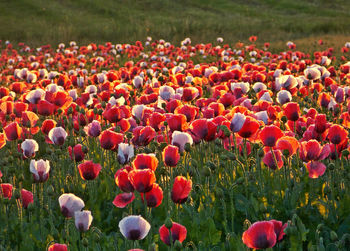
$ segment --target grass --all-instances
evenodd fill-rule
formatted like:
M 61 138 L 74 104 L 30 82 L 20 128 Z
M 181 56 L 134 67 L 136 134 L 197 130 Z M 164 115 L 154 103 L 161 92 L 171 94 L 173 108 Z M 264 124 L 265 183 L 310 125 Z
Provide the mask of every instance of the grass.
M 227 42 L 246 41 L 250 35 L 257 35 L 260 42 L 272 42 L 272 46 L 285 46 L 285 42 L 289 40 L 298 41 L 315 41 L 327 35 L 329 43 L 340 47 L 346 40 L 350 40 L 350 32 L 348 28 L 350 21 L 350 1 L 342 0 L 328 1 L 324 0 L 316 1 L 296 0 L 292 1 L 284 0 L 192 0 L 102 0 L 28 0 L 8 1 L 0 0 L 0 39 L 26 43 L 33 46 L 37 46 L 48 43 L 56 44 L 73 40 L 85 44 L 92 42 L 96 43 L 110 41 L 116 43 L 130 42 L 138 40 L 144 40 L 148 35 L 156 39 L 162 38 L 168 41 L 177 42 L 188 36 L 192 38 L 193 42 L 213 42 L 218 36 L 222 36 Z

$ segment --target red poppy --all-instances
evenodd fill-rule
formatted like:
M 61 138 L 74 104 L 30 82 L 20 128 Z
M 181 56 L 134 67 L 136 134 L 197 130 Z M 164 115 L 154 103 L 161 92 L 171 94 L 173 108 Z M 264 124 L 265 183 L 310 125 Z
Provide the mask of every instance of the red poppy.
M 285 235 L 284 230 L 286 227 L 287 229 L 288 223 L 283 224 L 281 221 L 273 220 L 268 221 L 271 222 L 274 224 L 274 232 L 275 230 L 276 238 L 277 242 L 281 241 Z
M 100 164 L 96 164 L 91 161 L 84 161 L 84 162 L 78 165 L 79 172 L 83 180 L 92 180 L 96 178 L 101 170 L 101 166 Z
M 283 161 L 281 151 L 277 150 L 273 150 L 273 152 L 269 151 L 266 153 L 262 160 L 264 164 L 273 170 L 282 168 L 283 164 L 284 164 Z M 276 165 L 277 163 L 277 167 Z
M 54 243 L 56 244 L 50 245 L 50 248 L 49 246 L 48 251 L 68 251 L 67 245 L 65 244 L 60 244 Z
M 103 131 L 100 136 L 100 143 L 102 148 L 108 150 L 116 150 L 118 149 L 118 145 L 124 141 L 124 135 L 120 133 L 115 132 L 110 129 L 106 129 L 108 130 Z
M 205 119 L 197 119 L 191 123 L 189 130 L 192 135 L 195 142 L 199 142 L 200 140 L 204 140 L 209 141 L 215 139 L 215 138 L 217 127 L 215 123 L 209 120 Z
M 170 230 L 172 243 L 175 243 L 176 239 L 177 240 L 181 243 L 185 240 L 187 235 L 187 231 L 186 227 L 178 223 L 174 222 L 173 222 Z M 160 237 L 163 242 L 167 245 L 170 246 L 170 236 L 169 229 L 164 225 L 162 225 L 159 230 Z
M 43 121 L 41 128 L 42 133 L 45 133 L 43 134 L 48 135 L 51 129 L 55 127 L 57 123 L 56 121 L 49 119 L 47 119 Z
M 77 161 L 75 162 L 79 162 L 83 160 L 85 156 L 85 154 L 84 152 L 81 144 L 78 144 L 76 145 L 72 148 L 70 145 L 68 148 L 69 154 L 71 159 Z
M 248 230 L 247 230 L 243 233 L 242 240 L 245 245 L 250 248 L 259 249 L 272 248 L 276 243 L 276 234 L 274 230 L 274 223 L 269 221 L 258 221 L 260 222 L 256 222 L 250 226 Z
M 318 178 L 318 177 L 323 175 L 326 169 L 326 167 L 323 163 L 316 161 L 309 161 L 306 165 L 307 168 L 309 172 L 309 177 L 312 178 Z
M 158 160 L 155 154 L 137 154 L 136 157 L 132 163 L 132 165 L 134 168 L 135 169 L 149 169 L 153 171 L 155 171 L 158 165 Z
M 288 156 L 292 156 L 292 155 L 296 154 L 297 151 L 299 147 L 299 145 L 298 141 L 294 137 L 288 136 L 283 136 L 277 141 L 276 148 L 282 152 L 283 154 L 285 150 L 288 150 Z
M 127 193 L 135 191 L 134 190 L 134 188 L 130 181 L 129 176 L 129 172 L 133 169 L 129 166 L 123 168 L 118 170 L 115 175 L 115 182 L 116 184 L 122 191 Z
M 133 133 L 134 137 L 133 135 L 132 141 L 134 145 L 141 146 L 145 146 L 147 145 L 155 138 L 156 134 L 155 130 L 151 127 L 149 126 L 141 127 L 143 126 L 139 126 L 135 128 L 134 127 Z
M 177 114 L 182 114 L 186 116 L 186 121 L 189 122 L 194 120 L 197 116 L 199 112 L 199 108 L 191 105 L 182 105 L 184 106 L 179 106 L 175 109 L 174 113 Z M 178 130 L 177 128 L 176 130 Z
M 241 128 L 238 133 L 242 138 L 249 138 L 255 134 L 259 128 L 259 124 L 258 121 L 251 117 L 247 116 L 244 122 L 242 127 Z
M 186 202 L 190 192 L 192 188 L 192 181 L 189 179 L 188 181 L 185 177 L 181 176 L 177 176 L 174 181 L 174 182 L 171 193 L 171 198 L 174 203 L 182 204 Z
M 193 100 L 199 96 L 199 90 L 197 88 L 193 87 L 186 87 L 184 88 L 183 89 L 183 93 L 182 98 L 185 102 L 189 102 Z
M 328 106 L 330 102 L 331 98 L 329 94 L 324 92 L 323 92 L 319 95 L 318 100 L 318 102 L 319 106 L 326 108 L 328 108 Z
M 329 144 L 327 144 L 322 147 L 318 141 L 312 139 L 306 142 L 304 141 L 300 143 L 300 157 L 302 160 L 307 162 L 311 160 L 322 160 L 328 157 L 331 151 Z
M 270 125 L 272 126 L 265 126 L 259 133 L 259 137 L 263 144 L 268 147 L 274 147 L 276 144 L 277 140 L 283 136 L 283 133 L 280 128 L 274 125 Z
M 283 107 L 284 113 L 288 120 L 295 121 L 299 120 L 300 112 L 299 104 L 298 104 L 294 102 L 290 102 L 283 105 Z
M 18 124 L 17 122 L 12 122 L 4 128 L 4 130 L 6 137 L 7 140 L 10 141 L 16 140 L 20 138 L 22 133 L 22 129 Z
M 160 127 L 161 124 L 166 120 L 166 116 L 158 112 L 153 112 L 149 118 L 149 125 L 157 131 L 159 131 Z
M 150 191 L 153 187 L 154 182 L 155 184 L 156 179 L 155 175 L 153 171 L 149 169 L 145 169 L 141 170 L 137 169 L 130 172 L 129 173 L 129 179 L 135 190 L 141 193 L 145 193 Z
M 186 120 L 186 116 L 182 114 L 167 114 L 167 116 L 166 120 L 170 129 L 170 131 L 182 131 L 186 130 L 188 126 Z
M 118 106 L 112 106 L 114 107 L 106 108 L 104 111 L 102 115 L 105 119 L 107 119 L 110 123 L 114 123 L 124 118 L 125 119 L 131 117 L 131 110 L 129 106 L 122 106 L 116 107 Z
M 13 186 L 11 184 L 7 183 L 2 183 L 1 185 L 1 189 L 0 194 L 5 198 L 11 199 L 12 195 Z
M 177 107 L 182 105 L 182 102 L 181 101 L 176 99 L 173 99 L 167 103 L 166 106 L 166 111 L 170 113 L 173 113 L 176 108 Z
M 25 210 L 28 206 L 30 204 L 34 202 L 33 197 L 33 193 L 24 189 L 22 189 L 21 192 L 22 205 Z
M 113 201 L 113 203 L 116 207 L 121 208 L 125 208 L 128 204 L 132 203 L 132 202 L 135 198 L 135 197 L 134 193 L 130 192 L 128 193 L 124 193 L 117 195 Z
M 163 191 L 159 185 L 155 183 L 154 183 L 152 188 L 150 191 L 143 194 L 141 194 L 142 198 L 142 202 L 144 199 L 144 195 L 146 198 L 147 206 L 150 207 L 157 207 L 162 203 L 163 197 Z
M 39 114 L 43 116 L 49 116 L 54 114 L 55 110 L 55 105 L 45 100 L 40 100 L 37 105 L 37 109 L 38 113 Z
M 169 145 L 165 147 L 162 153 L 163 161 L 166 166 L 168 166 L 175 167 L 180 159 L 179 148 L 175 146 L 171 145 Z
M 328 131 L 328 138 L 330 141 L 332 143 L 336 145 L 341 143 L 345 141 L 347 139 L 348 133 L 342 126 L 335 124 L 331 126 Z
M 326 115 L 324 114 L 318 114 L 315 119 L 315 125 L 314 129 L 317 133 L 322 134 L 327 128 L 327 122 Z

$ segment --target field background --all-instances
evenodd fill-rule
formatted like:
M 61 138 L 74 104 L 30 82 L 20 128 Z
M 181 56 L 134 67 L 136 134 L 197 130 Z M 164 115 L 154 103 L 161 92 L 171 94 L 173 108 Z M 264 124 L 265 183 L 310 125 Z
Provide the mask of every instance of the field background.
M 144 41 L 148 35 L 156 39 L 163 39 L 176 43 L 189 36 L 194 43 L 203 42 L 214 42 L 217 36 L 221 36 L 229 43 L 234 43 L 238 41 L 246 42 L 251 34 L 259 36 L 258 43 L 270 42 L 273 49 L 285 48 L 286 41 L 291 40 L 296 43 L 299 49 L 313 49 L 318 40 L 322 38 L 328 46 L 340 47 L 350 40 L 350 1 L 346 0 L 204 0 L 56 0 L 24 0 L 10 1 L 0 0 L 0 39 L 15 42 L 24 42 L 32 46 L 38 46 L 49 43 L 53 45 L 74 40 L 80 44 L 97 43 L 109 41 L 115 43 L 133 42 L 137 40 Z

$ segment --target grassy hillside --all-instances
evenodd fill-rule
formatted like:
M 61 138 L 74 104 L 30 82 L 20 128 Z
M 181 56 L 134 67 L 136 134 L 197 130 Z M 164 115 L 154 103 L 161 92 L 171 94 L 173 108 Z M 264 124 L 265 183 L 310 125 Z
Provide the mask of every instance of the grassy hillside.
M 226 41 L 235 42 L 239 40 L 244 41 L 251 35 L 258 35 L 260 42 L 274 42 L 273 45 L 284 45 L 287 40 L 299 41 L 304 42 L 309 46 L 309 41 L 315 41 L 320 38 L 324 38 L 332 45 L 344 44 L 345 40 L 350 40 L 350 1 L 344 0 L 214 0 L 80 0 L 24 0 L 10 1 L 0 0 L 0 39 L 8 39 L 14 42 L 25 42 L 34 46 L 49 43 L 67 42 L 73 40 L 82 43 L 111 41 L 112 42 L 131 42 L 137 40 L 144 40 L 147 35 L 157 39 L 162 38 L 174 42 L 180 41 L 185 37 L 190 36 L 194 42 L 210 42 L 215 40 L 217 36 L 222 36 Z

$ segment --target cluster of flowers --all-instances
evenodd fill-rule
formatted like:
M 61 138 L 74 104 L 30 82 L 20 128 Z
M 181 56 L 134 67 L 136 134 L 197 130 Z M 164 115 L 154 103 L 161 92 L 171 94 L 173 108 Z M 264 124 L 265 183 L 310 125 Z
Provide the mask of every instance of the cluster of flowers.
M 228 45 L 199 44 L 192 46 L 190 39 L 185 39 L 179 47 L 163 40 L 153 41 L 149 37 L 144 44 L 138 41 L 134 44 L 114 44 L 79 46 L 73 41 L 67 47 L 61 43 L 55 51 L 49 45 L 40 47 L 34 50 L 23 44 L 17 52 L 8 41 L 0 59 L 0 83 L 0 122 L 3 130 L 0 134 L 0 149 L 13 140 L 18 143 L 18 151 L 26 158 L 31 158 L 30 169 L 35 182 L 45 182 L 49 179 L 50 165 L 48 160 L 34 160 L 39 148 L 34 136 L 42 134 L 47 143 L 62 147 L 67 145 L 67 153 L 74 162 L 80 163 L 77 167 L 83 180 L 97 179 L 102 166 L 84 158 L 89 150 L 81 144 L 66 145 L 67 137 L 83 136 L 98 140 L 102 149 L 117 152 L 118 160 L 123 167 L 115 173 L 115 183 L 123 193 L 116 196 L 112 204 L 119 208 L 124 208 L 135 199 L 134 191 L 139 192 L 149 207 L 157 207 L 162 203 L 163 190 L 156 182 L 155 174 L 159 161 L 154 154 L 141 153 L 134 156 L 134 149 L 147 146 L 152 142 L 168 144 L 163 151 L 163 162 L 166 167 L 176 167 L 184 151 L 192 145 L 204 141 L 220 140 L 226 149 L 242 156 L 250 154 L 252 145 L 263 144 L 263 163 L 273 170 L 282 168 L 286 159 L 298 154 L 308 170 L 310 178 L 317 178 L 325 173 L 327 168 L 322 161 L 327 158 L 349 157 L 348 129 L 350 125 L 350 87 L 350 62 L 341 64 L 338 69 L 331 64 L 336 60 L 332 55 L 334 49 L 316 52 L 311 60 L 310 55 L 297 51 L 294 43 L 288 43 L 289 50 L 279 54 L 269 52 L 267 43 L 259 50 L 254 44 L 246 45 L 239 43 L 232 48 Z M 243 235 L 243 241 L 249 247 L 260 248 L 271 247 L 283 237 L 282 223 L 277 221 L 254 223 Z M 81 211 L 85 205 L 81 199 L 72 194 L 63 194 L 58 198 L 62 213 L 66 217 L 74 217 L 76 226 L 81 231 L 87 231 L 93 219 L 89 210 Z M 128 239 L 144 239 L 150 228 L 149 222 L 139 216 L 128 216 L 119 222 L 121 233 Z M 188 178 L 179 176 L 174 179 L 171 194 L 172 202 L 180 204 L 186 202 L 192 187 L 192 181 Z M 169 229 L 173 240 L 183 241 L 186 236 L 186 228 L 176 222 L 169 227 L 162 226 L 159 230 L 163 242 L 169 245 Z M 33 193 L 22 188 L 21 196 L 24 209 L 33 201 Z M 12 198 L 12 184 L 1 183 L 1 195 L 6 198 Z M 296 97 L 307 97 L 319 106 L 311 108 L 294 101 Z M 195 57 L 216 58 L 210 63 L 194 63 Z M 254 231 L 266 231 L 265 237 L 254 238 Z M 128 57 L 129 61 L 120 66 L 121 57 Z M 346 43 L 342 51 L 347 54 L 350 44 Z M 224 43 L 220 37 L 217 43 Z M 340 60 L 346 60 L 345 53 Z M 252 43 L 257 37 L 251 37 Z

